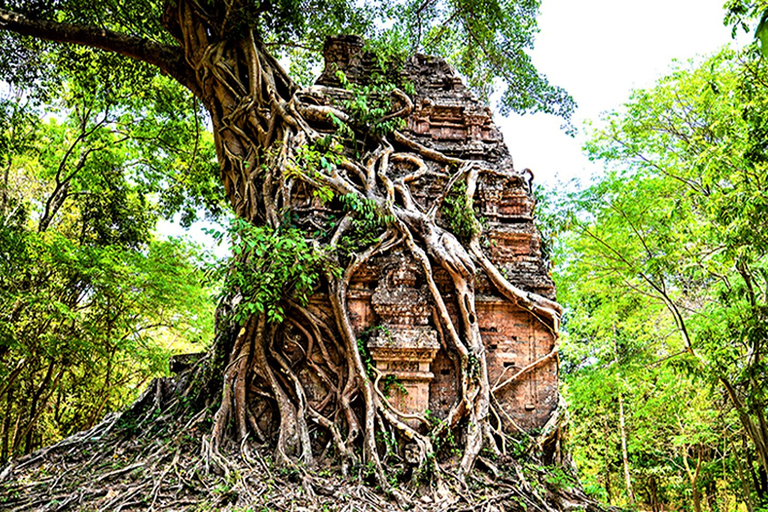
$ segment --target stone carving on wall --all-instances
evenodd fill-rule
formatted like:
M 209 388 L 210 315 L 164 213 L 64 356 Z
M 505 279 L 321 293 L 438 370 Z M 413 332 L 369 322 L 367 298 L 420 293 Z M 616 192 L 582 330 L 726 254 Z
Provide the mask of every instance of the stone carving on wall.
M 367 346 L 378 370 L 385 376 L 392 375 L 398 382 L 398 386 L 389 386 L 390 403 L 404 413 L 422 412 L 429 408 L 429 384 L 435 377 L 429 368 L 440 346 L 435 329 L 430 326 L 431 306 L 427 286 L 417 287 L 417 271 L 415 262 L 408 261 L 402 253 L 393 258 L 389 267 L 380 278 L 379 282 L 371 298 L 371 304 L 380 321 L 379 327 L 369 340 Z
M 475 212 L 484 224 L 483 244 L 485 253 L 510 281 L 524 290 L 554 299 L 555 291 L 541 248 L 541 237 L 534 223 L 534 201 L 530 188 L 530 175 L 515 169 L 511 157 L 489 109 L 474 97 L 447 63 L 440 58 L 418 55 L 405 64 L 402 74 L 414 85 L 413 110 L 407 120 L 406 135 L 422 144 L 450 156 L 476 160 L 495 172 L 481 175 L 474 199 Z M 458 398 L 455 375 L 456 369 L 434 325 L 431 300 L 418 265 L 400 251 L 375 257 L 353 276 L 347 300 L 357 335 L 373 329 L 366 346 L 383 380 L 389 375 L 398 382 L 388 390 L 390 404 L 404 414 L 429 410 L 434 417 L 441 418 Z M 500 420 L 525 432 L 541 427 L 550 419 L 558 404 L 558 365 L 555 349 L 555 337 L 549 326 L 528 311 L 501 297 L 483 274 L 476 281 L 476 304 L 479 327 L 487 352 L 489 380 L 505 417 Z M 326 68 L 317 83 L 321 86 L 339 86 L 335 70 L 342 70 L 352 83 L 366 84 L 376 63 L 363 50 L 362 40 L 354 37 L 340 37 L 328 41 L 325 50 Z M 446 183 L 445 173 L 434 167 L 410 184 L 414 200 L 424 207 L 440 193 Z M 452 297 L 451 282 L 446 273 L 438 268 L 433 276 L 445 299 Z M 455 323 L 459 325 L 456 304 L 448 304 Z

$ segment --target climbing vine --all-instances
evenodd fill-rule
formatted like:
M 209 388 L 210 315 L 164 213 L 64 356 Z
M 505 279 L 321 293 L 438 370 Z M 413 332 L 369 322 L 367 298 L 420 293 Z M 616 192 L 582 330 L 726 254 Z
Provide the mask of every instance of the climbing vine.
M 467 198 L 467 185 L 465 181 L 459 180 L 453 186 L 450 191 L 446 196 L 441 207 L 441 211 L 451 230 L 460 240 L 467 242 L 480 233 L 480 224 L 476 218 L 474 210 L 472 206 L 473 202 L 473 198 Z
M 326 252 L 310 245 L 300 230 L 295 228 L 275 229 L 265 226 L 255 226 L 240 219 L 235 219 L 230 228 L 235 256 L 228 270 L 223 289 L 225 295 L 234 294 L 240 298 L 234 309 L 234 322 L 243 323 L 249 316 L 264 313 L 270 322 L 279 323 L 284 320 L 286 300 L 294 300 L 303 306 L 317 286 L 322 272 L 332 264 Z

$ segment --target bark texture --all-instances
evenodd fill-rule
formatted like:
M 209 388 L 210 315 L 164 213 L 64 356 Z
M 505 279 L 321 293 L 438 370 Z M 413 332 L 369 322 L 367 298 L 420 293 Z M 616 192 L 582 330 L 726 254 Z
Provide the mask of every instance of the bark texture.
M 435 451 L 455 439 L 454 461 L 463 482 L 485 448 L 495 455 L 509 450 L 515 423 L 497 400 L 499 393 L 557 357 L 556 346 L 523 368 L 490 382 L 487 351 L 478 321 L 478 285 L 527 312 L 557 339 L 562 308 L 551 298 L 535 293 L 535 285 L 511 282 L 489 255 L 493 249 L 475 212 L 476 192 L 483 178 L 527 185 L 529 200 L 531 172 L 515 170 L 504 144 L 440 148 L 406 130 L 404 121 L 415 109 L 403 68 L 382 69 L 370 54 L 349 55 L 348 71 L 359 65 L 366 71 L 346 79 L 327 68 L 319 85 L 304 91 L 295 85 L 268 51 L 257 30 L 239 22 L 240 2 L 210 3 L 182 0 L 168 3 L 162 22 L 179 46 L 165 46 L 118 34 L 59 24 L 34 23 L 0 10 L 0 27 L 25 34 L 106 49 L 158 65 L 197 95 L 210 113 L 223 184 L 236 216 L 252 225 L 264 227 L 279 235 L 293 229 L 303 234 L 307 247 L 327 255 L 312 295 L 326 300 L 322 309 L 292 297 L 299 284 L 291 283 L 284 289 L 280 322 L 263 310 L 244 317 L 237 314 L 249 297 L 236 285 L 218 310 L 218 333 L 213 348 L 181 394 L 217 407 L 203 444 L 207 460 L 227 471 L 228 463 L 222 449 L 230 444 L 248 459 L 252 442 L 273 442 L 277 462 L 312 468 L 320 457 L 336 457 L 344 468 L 363 467 L 383 490 L 404 501 L 383 468 L 384 459 L 406 462 L 415 475 L 429 469 L 439 478 Z M 431 325 L 454 365 L 456 398 L 440 422 L 421 411 L 402 412 L 389 401 L 381 372 L 371 363 L 349 308 L 350 287 L 357 275 L 379 256 L 396 253 L 413 262 L 424 290 Z M 549 422 L 539 446 L 559 447 L 560 424 Z M 237 261 L 245 266 L 270 257 L 245 250 Z M 456 86 L 457 76 L 445 74 L 444 83 L 428 85 L 436 90 Z M 442 211 L 445 203 L 452 204 L 452 220 Z M 426 95 L 417 107 L 428 108 Z M 430 60 L 418 55 L 412 63 Z M 379 85 L 371 76 L 384 76 Z

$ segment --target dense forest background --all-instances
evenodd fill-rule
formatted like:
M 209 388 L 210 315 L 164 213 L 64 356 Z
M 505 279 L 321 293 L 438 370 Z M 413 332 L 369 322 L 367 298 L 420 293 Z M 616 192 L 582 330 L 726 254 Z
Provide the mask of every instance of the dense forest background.
M 727 48 L 709 58 L 678 65 L 651 89 L 635 91 L 623 106 L 605 115 L 592 131 L 584 152 L 604 166 L 604 173 L 570 194 L 542 190 L 547 212 L 540 217 L 552 242 L 553 270 L 558 287 L 558 299 L 567 307 L 561 373 L 572 422 L 572 447 L 583 482 L 590 492 L 613 504 L 655 510 L 762 510 L 766 505 L 766 392 L 768 384 L 765 355 L 768 302 L 768 184 L 766 144 L 768 107 L 766 63 L 757 46 L 738 53 Z
M 653 88 L 638 91 L 596 125 L 585 151 L 606 169 L 589 184 L 563 190 L 540 190 L 539 222 L 547 238 L 560 301 L 566 308 L 560 370 L 571 416 L 571 448 L 587 491 L 608 503 L 651 510 L 759 511 L 768 508 L 768 423 L 765 418 L 768 384 L 765 351 L 768 323 L 768 68 L 757 44 L 741 52 L 730 50 L 676 68 Z M 178 219 L 186 226 L 201 218 L 224 222 L 228 216 L 204 109 L 166 77 L 152 74 L 142 81 L 140 66 L 129 75 L 109 77 L 110 90 L 98 89 L 111 58 L 84 52 L 73 57 L 94 61 L 52 81 L 44 94 L 36 88 L 3 87 L 0 111 L 0 463 L 93 425 L 106 413 L 129 404 L 152 377 L 167 374 L 169 354 L 204 351 L 213 338 L 213 314 L 217 295 L 215 262 L 193 243 L 156 236 L 159 218 Z M 728 23 L 756 25 L 765 6 L 730 2 Z
M 159 218 L 175 218 L 187 226 L 200 215 L 214 219 L 222 213 L 220 186 L 214 181 L 216 164 L 210 134 L 205 131 L 198 106 L 169 80 L 155 76 L 138 96 L 125 76 L 106 77 L 119 87 L 106 90 L 97 85 L 109 67 L 103 62 L 92 62 L 78 73 L 62 76 L 41 95 L 39 90 L 4 86 L 0 103 L 0 312 L 0 395 L 3 399 L 0 426 L 0 460 L 26 453 L 95 424 L 107 413 L 128 405 L 154 376 L 167 374 L 169 356 L 175 352 L 199 352 L 209 345 L 213 335 L 214 291 L 203 274 L 214 262 L 201 248 L 186 240 L 158 238 L 156 228 Z

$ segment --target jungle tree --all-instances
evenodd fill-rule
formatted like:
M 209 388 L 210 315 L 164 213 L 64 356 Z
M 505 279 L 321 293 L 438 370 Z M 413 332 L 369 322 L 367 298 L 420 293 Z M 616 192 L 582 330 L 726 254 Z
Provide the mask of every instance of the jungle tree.
M 547 112 L 569 117 L 574 105 L 569 96 L 537 73 L 525 51 L 532 46 L 538 0 L 476 1 L 471 0 L 386 2 L 362 5 L 344 0 L 282 0 L 267 2 L 248 0 L 101 1 L 0 1 L 5 80 L 37 80 L 54 75 L 55 66 L 77 66 L 67 54 L 76 45 L 129 57 L 169 75 L 198 98 L 210 116 L 223 186 L 237 218 L 234 235 L 240 243 L 218 316 L 218 332 L 204 373 L 208 388 L 217 388 L 221 401 L 205 442 L 210 458 L 223 463 L 220 450 L 229 439 L 247 451 L 249 437 L 260 435 L 250 407 L 256 381 L 259 394 L 269 397 L 279 423 L 275 443 L 276 460 L 286 463 L 300 461 L 311 467 L 314 457 L 308 430 L 310 420 L 326 430 L 343 465 L 364 461 L 384 489 L 391 489 L 382 469 L 375 436 L 382 423 L 416 443 L 422 463 L 434 452 L 430 438 L 389 413 L 367 374 L 346 306 L 347 287 L 353 273 L 373 255 L 399 245 L 417 260 L 426 274 L 439 324 L 460 363 L 457 378 L 460 396 L 441 428 L 462 431 L 464 447 L 459 474 L 467 475 L 483 446 L 494 450 L 497 445 L 489 424 L 491 401 L 483 347 L 474 308 L 474 280 L 476 272 L 485 272 L 502 295 L 535 313 L 557 331 L 560 307 L 548 299 L 527 293 L 510 283 L 483 254 L 479 241 L 480 225 L 471 216 L 471 236 L 461 240 L 411 201 L 408 182 L 391 174 L 393 155 L 404 152 L 417 169 L 434 160 L 450 171 L 449 188 L 459 181 L 465 184 L 463 200 L 469 209 L 479 174 L 489 171 L 480 164 L 444 155 L 414 142 L 398 130 L 397 119 L 408 114 L 413 105 L 395 79 L 384 81 L 374 94 L 385 97 L 384 112 L 363 112 L 309 102 L 275 57 L 290 55 L 294 61 L 311 63 L 325 36 L 349 31 L 367 37 L 383 62 L 395 63 L 419 51 L 447 55 L 472 86 L 487 98 L 494 83 L 506 83 L 500 102 L 503 111 Z M 290 321 L 310 326 L 303 342 L 324 344 L 342 356 L 343 365 L 328 372 L 333 381 L 335 413 L 327 416 L 307 406 L 305 391 L 275 347 Z M 294 196 L 300 190 L 327 198 L 341 220 L 329 230 L 314 230 L 291 214 Z M 333 306 L 335 325 L 321 325 L 301 307 L 301 298 L 319 290 L 326 292 Z M 371 214 L 380 230 L 341 256 L 336 243 L 352 234 L 361 211 Z M 431 278 L 434 267 L 448 271 L 461 320 L 457 325 L 449 317 L 446 301 Z M 315 128 L 331 119 L 340 127 L 330 141 Z M 50 47 L 40 40 L 65 44 Z M 269 275 L 269 287 L 258 279 Z
M 212 325 L 210 298 L 202 285 L 203 271 L 195 268 L 196 250 L 182 241 L 155 241 L 153 231 L 161 213 L 181 212 L 184 218 L 195 214 L 202 197 L 191 198 L 179 183 L 189 176 L 186 159 L 178 155 L 196 155 L 198 168 L 215 167 L 212 137 L 197 138 L 191 100 L 168 77 L 157 76 L 143 82 L 145 95 L 137 95 L 118 68 L 113 78 L 121 84 L 107 92 L 93 85 L 89 66 L 75 75 L 62 72 L 57 94 L 44 101 L 27 89 L 7 88 L 0 100 L 0 302 L 0 401 L 3 405 L 0 423 L 0 458 L 3 462 L 95 424 L 106 413 L 124 406 L 136 398 L 138 384 L 167 371 L 168 347 L 196 339 L 210 341 Z M 213 194 L 208 215 L 214 216 L 221 193 Z M 197 181 L 199 191 L 217 184 L 215 179 Z
M 570 205 L 574 211 L 563 268 L 569 269 L 558 283 L 573 311 L 568 332 L 583 339 L 609 340 L 625 332 L 637 345 L 636 353 L 652 359 L 641 363 L 658 372 L 667 367 L 679 375 L 678 392 L 685 388 L 684 381 L 693 374 L 692 385 L 709 388 L 713 398 L 701 403 L 740 428 L 720 429 L 720 443 L 730 443 L 728 429 L 744 437 L 744 452 L 733 457 L 739 471 L 753 478 L 738 477 L 743 485 L 751 484 L 759 504 L 765 499 L 764 484 L 768 458 L 765 379 L 766 307 L 768 284 L 766 269 L 766 160 L 765 148 L 766 62 L 747 53 L 740 55 L 726 49 L 696 67 L 676 69 L 651 89 L 635 91 L 623 108 L 606 116 L 605 125 L 586 147 L 591 157 L 606 163 L 607 174 L 576 196 Z M 701 474 L 697 464 L 689 464 L 686 457 L 703 464 L 700 446 L 712 445 L 707 422 L 675 412 L 680 418 L 677 445 L 687 447 L 679 452 L 693 491 Z M 588 356 L 599 362 L 598 343 L 592 342 Z M 654 421 L 659 426 L 668 415 L 659 407 Z M 750 492 L 737 488 L 749 505 Z M 693 504 L 699 508 L 697 492 L 692 493 Z

